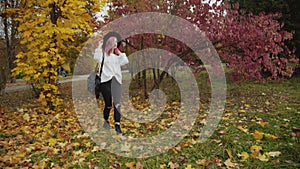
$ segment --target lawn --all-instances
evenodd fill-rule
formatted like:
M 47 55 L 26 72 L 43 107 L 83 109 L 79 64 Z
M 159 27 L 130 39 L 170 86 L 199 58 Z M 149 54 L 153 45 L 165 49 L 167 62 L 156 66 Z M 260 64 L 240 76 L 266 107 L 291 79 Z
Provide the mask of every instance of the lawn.
M 300 77 L 283 81 L 271 81 L 263 83 L 251 82 L 236 84 L 228 81 L 226 106 L 218 126 L 211 137 L 204 142 L 199 142 L 198 138 L 203 127 L 206 123 L 205 119 L 207 115 L 210 91 L 205 75 L 199 75 L 200 103 L 199 115 L 192 128 L 177 145 L 160 154 L 145 158 L 132 158 L 120 156 L 108 151 L 106 143 L 96 144 L 91 138 L 89 134 L 85 132 L 80 124 L 74 109 L 72 99 L 72 83 L 65 83 L 60 85 L 64 102 L 62 108 L 55 113 L 45 112 L 43 108 L 39 107 L 30 90 L 7 93 L 0 98 L 0 168 L 7 168 L 130 168 L 134 169 L 163 168 L 278 168 L 300 168 Z M 133 122 L 127 119 L 123 119 L 122 126 L 127 136 L 136 137 L 143 137 L 157 135 L 169 129 L 178 116 L 180 109 L 178 98 L 178 89 L 172 80 L 167 80 L 161 85 L 165 86 L 165 91 L 168 97 L 165 109 L 155 121 L 147 123 Z M 131 95 L 131 102 L 146 115 L 149 110 L 149 105 L 142 98 L 137 89 Z M 137 147 L 126 147 L 125 152 Z M 104 106 L 101 100 L 98 105 Z M 138 87 L 133 84 L 132 89 Z M 124 108 L 125 112 L 131 110 Z

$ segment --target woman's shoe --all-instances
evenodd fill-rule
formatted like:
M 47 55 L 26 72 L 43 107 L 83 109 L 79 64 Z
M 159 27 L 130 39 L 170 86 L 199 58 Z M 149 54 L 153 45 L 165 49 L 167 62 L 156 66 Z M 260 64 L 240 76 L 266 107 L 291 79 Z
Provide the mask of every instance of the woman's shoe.
M 121 134 L 122 136 L 124 134 L 121 129 L 120 124 L 115 124 L 115 128 L 116 132 L 117 135 Z
M 108 121 L 105 120 L 103 126 L 104 128 L 108 130 L 112 128 L 111 127 Z

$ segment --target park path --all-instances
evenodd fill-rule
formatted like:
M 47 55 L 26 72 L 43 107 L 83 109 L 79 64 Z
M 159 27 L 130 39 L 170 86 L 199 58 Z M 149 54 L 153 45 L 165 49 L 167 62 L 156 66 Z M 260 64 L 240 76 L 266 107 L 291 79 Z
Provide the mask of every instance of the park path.
M 24 85 L 13 86 L 7 87 L 5 89 L 6 94 L 8 92 L 19 91 L 26 90 L 31 88 L 31 86 L 29 85 L 24 84 Z M 87 79 L 89 75 L 81 75 L 79 76 L 75 76 L 69 79 L 63 79 L 59 80 L 59 83 L 65 83 L 74 81 L 87 80 Z

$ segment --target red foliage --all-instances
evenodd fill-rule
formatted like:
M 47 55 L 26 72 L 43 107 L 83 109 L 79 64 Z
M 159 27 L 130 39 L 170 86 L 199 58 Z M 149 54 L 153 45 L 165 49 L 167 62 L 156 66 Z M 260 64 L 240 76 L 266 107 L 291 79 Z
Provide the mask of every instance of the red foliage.
M 255 79 L 261 81 L 267 79 L 278 79 L 291 76 L 295 67 L 298 63 L 293 51 L 286 47 L 285 42 L 293 37 L 293 32 L 282 31 L 282 25 L 275 19 L 281 16 L 278 14 L 266 14 L 262 13 L 258 16 L 251 14 L 240 13 L 236 4 L 233 9 L 228 3 L 223 2 L 219 5 L 202 4 L 200 0 L 170 0 L 169 2 L 161 1 L 154 3 L 151 1 L 129 1 L 121 1 L 124 3 L 112 3 L 111 9 L 115 9 L 109 19 L 113 20 L 124 15 L 127 15 L 138 12 L 147 12 L 151 11 L 168 13 L 183 18 L 196 25 L 202 30 L 206 32 L 206 35 L 214 45 L 222 61 L 226 63 L 231 73 L 231 77 L 236 80 L 246 80 Z M 158 44 L 159 37 L 156 35 L 143 34 L 143 35 L 130 38 L 130 43 L 137 47 L 131 51 L 142 49 L 140 47 L 142 36 L 144 40 L 143 48 L 163 46 L 167 50 L 177 55 L 185 56 L 183 59 L 195 69 L 199 69 L 201 62 L 195 58 L 191 51 L 187 54 L 188 49 L 185 45 L 169 37 L 164 38 L 163 42 Z

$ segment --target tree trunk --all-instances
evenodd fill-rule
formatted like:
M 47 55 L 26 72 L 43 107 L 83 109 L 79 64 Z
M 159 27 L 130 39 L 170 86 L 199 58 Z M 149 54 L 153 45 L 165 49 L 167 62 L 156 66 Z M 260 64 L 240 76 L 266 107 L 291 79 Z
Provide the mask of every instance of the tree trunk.
M 6 72 L 5 67 L 1 67 L 0 70 L 0 95 L 3 95 L 5 90 L 6 84 L 7 83 Z

